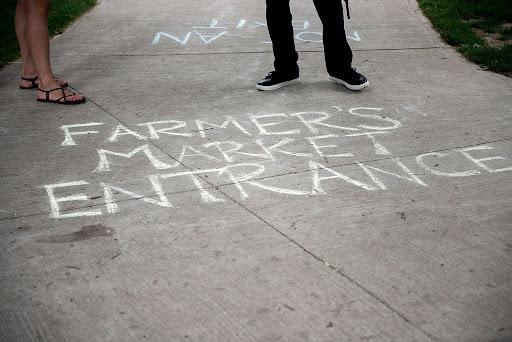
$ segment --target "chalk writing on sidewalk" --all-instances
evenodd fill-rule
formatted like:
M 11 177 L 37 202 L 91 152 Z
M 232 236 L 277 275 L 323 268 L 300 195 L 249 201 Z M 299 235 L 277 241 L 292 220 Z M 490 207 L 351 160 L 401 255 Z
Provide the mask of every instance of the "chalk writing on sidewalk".
M 82 144 L 96 143 L 95 155 L 96 163 L 86 170 L 91 176 L 43 185 L 49 200 L 52 218 L 65 218 L 95 216 L 121 212 L 126 199 L 134 199 L 148 205 L 164 208 L 176 208 L 181 196 L 174 188 L 187 183 L 189 193 L 196 197 L 199 203 L 221 203 L 229 200 L 218 187 L 231 191 L 241 200 L 246 200 L 257 191 L 289 196 L 309 197 L 329 194 L 329 188 L 347 191 L 387 191 L 397 186 L 396 182 L 415 187 L 428 187 L 424 176 L 457 178 L 476 176 L 481 174 L 512 171 L 512 163 L 496 153 L 491 145 L 487 144 L 436 152 L 427 152 L 405 158 L 395 156 L 384 141 L 391 139 L 402 126 L 402 122 L 390 116 L 389 111 L 380 107 L 360 107 L 344 108 L 336 105 L 328 111 L 313 111 L 227 115 L 214 119 L 193 118 L 184 120 L 170 119 L 109 127 L 104 122 L 84 122 L 60 126 L 62 153 L 78 154 Z M 115 184 L 109 176 L 116 171 L 124 172 L 134 168 L 146 171 L 143 162 L 150 168 L 147 174 L 123 178 L 123 184 Z M 166 147 L 173 147 L 177 153 L 166 153 Z M 366 160 L 358 157 L 365 150 Z M 276 168 L 284 166 L 280 173 L 275 174 Z M 100 197 L 103 204 L 92 201 Z M 283 179 L 294 180 L 284 183 Z
M 232 24 L 220 24 L 218 20 L 214 18 L 207 25 L 195 25 L 180 31 L 181 33 L 162 31 L 156 33 L 152 41 L 152 45 L 159 45 L 163 40 L 180 45 L 186 45 L 190 42 L 195 40 L 201 44 L 207 45 L 212 43 L 222 37 L 226 38 L 231 36 L 239 38 L 241 32 L 248 33 L 252 33 L 259 37 L 264 34 L 268 37 L 265 21 L 241 19 Z M 306 20 L 300 21 L 293 21 L 294 35 L 296 42 L 322 43 L 322 34 L 321 29 L 319 30 L 312 28 L 310 21 Z M 358 31 L 354 31 L 346 37 L 353 41 L 359 42 L 362 40 Z M 259 42 L 263 44 L 271 44 L 268 38 Z

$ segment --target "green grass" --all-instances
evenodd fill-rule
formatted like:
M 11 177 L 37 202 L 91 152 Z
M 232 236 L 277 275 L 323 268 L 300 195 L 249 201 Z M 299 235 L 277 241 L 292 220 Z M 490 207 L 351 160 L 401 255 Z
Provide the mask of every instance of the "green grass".
M 498 39 L 503 40 L 508 40 L 512 39 L 512 28 L 510 27 L 501 30 Z
M 507 41 L 511 36 L 511 29 L 503 27 L 505 23 L 512 23 L 512 0 L 418 0 L 420 7 L 447 43 L 454 46 L 470 60 L 482 66 L 483 68 L 498 72 L 512 72 L 512 46 L 495 47 L 489 46 L 486 40 L 476 34 L 475 29 L 479 29 L 491 34 L 496 33 L 498 40 Z
M 19 49 L 15 33 L 14 24 L 14 17 L 16 5 L 16 0 L 3 0 L 3 4 L 0 7 L 0 60 L 0 68 L 19 57 Z M 49 19 L 49 31 L 50 35 L 54 35 L 60 33 L 76 18 L 81 14 L 96 4 L 96 0 L 51 0 L 51 9 Z
M 470 26 L 473 28 L 477 28 L 483 30 L 488 33 L 495 33 L 499 31 L 501 27 L 502 23 L 503 22 L 495 18 L 485 18 L 483 19 L 475 19 L 470 21 Z

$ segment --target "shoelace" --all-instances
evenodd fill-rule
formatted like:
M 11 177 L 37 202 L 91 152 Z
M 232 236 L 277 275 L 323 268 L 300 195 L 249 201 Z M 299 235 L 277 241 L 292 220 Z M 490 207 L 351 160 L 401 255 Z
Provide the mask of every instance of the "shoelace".
M 347 14 L 347 18 L 350 19 L 350 13 L 349 9 L 348 0 L 343 0 L 345 1 L 345 5 Z

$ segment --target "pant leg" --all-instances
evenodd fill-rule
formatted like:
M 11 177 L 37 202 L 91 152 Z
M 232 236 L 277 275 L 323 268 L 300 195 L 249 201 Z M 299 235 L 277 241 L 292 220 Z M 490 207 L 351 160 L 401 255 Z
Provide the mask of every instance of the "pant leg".
M 352 63 L 352 51 L 347 41 L 346 34 L 344 28 L 344 23 L 342 1 L 340 0 L 313 0 L 315 6 L 323 26 L 323 41 L 327 71 L 330 73 L 342 72 L 350 68 Z
M 276 71 L 289 72 L 298 72 L 298 64 L 297 66 L 298 55 L 295 48 L 294 39 L 294 35 L 292 23 L 292 16 L 290 10 L 289 0 L 266 0 L 266 16 L 268 29 L 272 43 L 274 56 L 275 60 L 274 65 Z

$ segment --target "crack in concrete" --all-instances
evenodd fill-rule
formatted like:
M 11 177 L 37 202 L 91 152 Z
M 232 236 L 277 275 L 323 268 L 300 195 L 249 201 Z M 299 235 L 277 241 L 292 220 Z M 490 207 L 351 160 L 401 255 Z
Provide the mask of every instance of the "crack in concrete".
M 262 51 L 226 51 L 198 53 L 152 53 L 130 54 L 84 54 L 62 55 L 52 55 L 52 58 L 67 58 L 71 56 L 90 57 L 149 57 L 153 56 L 157 57 L 164 56 L 196 56 L 219 55 L 253 54 L 260 54 L 273 53 L 272 50 L 266 50 Z M 432 46 L 428 47 L 417 47 L 395 48 L 384 48 L 362 49 L 353 48 L 352 51 L 366 51 L 370 52 L 375 51 L 397 51 L 420 50 L 447 49 L 455 50 L 454 48 L 449 46 Z M 298 53 L 324 53 L 323 49 L 320 48 L 315 50 L 297 50 Z
M 397 315 L 404 321 L 409 324 L 428 337 L 433 341 L 438 341 L 440 340 L 417 325 L 409 319 L 402 313 L 393 307 L 389 303 L 382 299 L 365 286 L 343 272 L 338 268 L 334 267 L 325 260 L 308 249 L 269 222 L 241 203 L 220 190 L 221 193 L 259 220 L 282 236 L 291 243 L 302 250 L 313 258 L 337 273 L 347 280 L 352 284 L 383 305 Z

